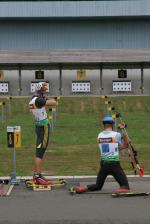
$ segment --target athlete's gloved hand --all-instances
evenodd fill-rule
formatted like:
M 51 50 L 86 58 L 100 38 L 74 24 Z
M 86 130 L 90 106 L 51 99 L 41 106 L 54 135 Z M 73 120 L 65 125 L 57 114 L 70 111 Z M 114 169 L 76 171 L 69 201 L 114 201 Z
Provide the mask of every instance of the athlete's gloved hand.
M 59 95 L 58 97 L 54 97 L 54 99 L 56 102 L 56 106 L 58 106 L 60 98 Z
M 119 127 L 117 128 L 121 129 L 125 129 L 127 126 L 127 124 L 123 122 L 117 126 Z

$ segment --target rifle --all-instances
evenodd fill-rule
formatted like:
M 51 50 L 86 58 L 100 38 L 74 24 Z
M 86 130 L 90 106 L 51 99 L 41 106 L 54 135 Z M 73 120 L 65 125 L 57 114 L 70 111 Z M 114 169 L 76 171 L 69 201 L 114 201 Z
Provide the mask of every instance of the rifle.
M 138 160 L 138 154 L 137 149 L 136 151 L 131 141 L 131 139 L 130 139 L 126 129 L 127 125 L 124 122 L 120 113 L 117 113 L 115 114 L 117 119 L 118 117 L 121 123 L 118 127 L 118 128 L 120 131 L 124 131 L 122 132 L 127 136 L 128 142 L 128 155 L 130 159 L 130 162 L 134 171 L 135 176 L 138 173 L 141 178 L 144 174 L 144 167 L 141 167 Z

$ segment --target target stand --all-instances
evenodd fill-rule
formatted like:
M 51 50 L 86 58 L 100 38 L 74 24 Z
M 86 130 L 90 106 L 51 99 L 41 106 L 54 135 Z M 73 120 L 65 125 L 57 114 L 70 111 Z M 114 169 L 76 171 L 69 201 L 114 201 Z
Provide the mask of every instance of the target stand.
M 13 152 L 13 170 L 11 174 L 11 181 L 10 179 L 11 184 L 18 185 L 20 183 L 20 179 L 17 179 L 16 170 L 16 149 L 21 147 L 21 127 L 19 126 L 7 126 L 7 140 L 8 148 L 12 148 Z

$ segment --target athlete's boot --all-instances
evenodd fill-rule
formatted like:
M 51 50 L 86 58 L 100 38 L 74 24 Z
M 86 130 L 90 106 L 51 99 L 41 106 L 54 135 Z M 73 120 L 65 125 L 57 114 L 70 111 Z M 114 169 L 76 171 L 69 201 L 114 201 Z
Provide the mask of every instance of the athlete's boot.
M 77 193 L 83 193 L 87 191 L 88 190 L 86 186 L 82 185 L 77 185 L 73 187 L 74 191 Z
M 121 187 L 117 189 L 116 192 L 117 193 L 128 193 L 130 191 L 129 188 L 125 187 Z
M 48 183 L 52 183 L 52 181 L 48 178 L 44 177 L 41 173 L 40 176 L 40 178 L 41 176 L 44 180 L 50 182 Z
M 34 174 L 33 177 L 33 181 L 35 184 L 42 185 L 47 185 L 51 184 L 51 181 L 43 176 L 41 175 L 43 174 Z

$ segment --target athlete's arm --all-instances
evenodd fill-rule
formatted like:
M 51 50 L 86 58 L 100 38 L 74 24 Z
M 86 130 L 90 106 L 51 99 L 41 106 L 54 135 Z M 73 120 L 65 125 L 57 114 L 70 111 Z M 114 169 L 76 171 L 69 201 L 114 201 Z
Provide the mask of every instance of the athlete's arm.
M 44 105 L 49 106 L 56 106 L 57 105 L 57 101 L 54 99 L 48 99 L 47 101 L 46 99 L 46 104 Z
M 38 97 L 37 99 L 36 97 L 35 104 L 36 108 L 41 108 L 45 106 L 55 106 L 57 103 L 55 99 L 48 99 L 40 97 Z
M 123 149 L 128 148 L 129 142 L 128 144 L 128 139 L 127 135 L 123 134 L 122 138 L 123 136 L 123 143 L 121 147 Z
M 119 133 L 118 132 L 116 138 L 119 145 L 119 148 L 122 149 L 128 148 L 128 139 L 126 135 L 124 134 L 122 137 L 122 141 L 121 138 L 121 134 Z M 122 144 L 122 142 L 123 142 L 123 143 Z

